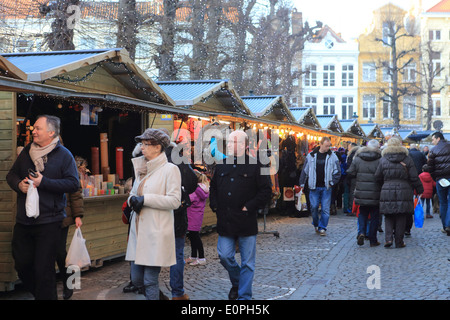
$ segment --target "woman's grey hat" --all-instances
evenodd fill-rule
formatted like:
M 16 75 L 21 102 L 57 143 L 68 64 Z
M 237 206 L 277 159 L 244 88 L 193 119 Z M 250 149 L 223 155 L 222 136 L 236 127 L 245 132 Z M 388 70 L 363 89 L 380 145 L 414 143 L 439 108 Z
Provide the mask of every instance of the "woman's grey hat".
M 159 144 L 164 148 L 167 148 L 170 144 L 170 137 L 165 133 L 162 130 L 149 128 L 144 131 L 144 133 L 139 136 L 136 136 L 135 139 L 136 142 L 140 142 L 143 140 L 151 140 L 155 141 Z

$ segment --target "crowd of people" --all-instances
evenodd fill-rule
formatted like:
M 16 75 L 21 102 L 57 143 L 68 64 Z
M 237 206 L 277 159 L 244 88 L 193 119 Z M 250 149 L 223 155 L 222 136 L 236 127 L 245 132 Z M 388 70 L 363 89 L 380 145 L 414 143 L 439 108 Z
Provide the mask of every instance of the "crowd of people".
M 185 264 L 194 266 L 207 264 L 200 235 L 207 198 L 211 209 L 217 215 L 217 251 L 220 262 L 228 273 L 231 285 L 228 295 L 230 300 L 251 300 L 256 257 L 257 216 L 273 199 L 273 177 L 263 173 L 261 163 L 250 159 L 248 135 L 240 129 L 232 132 L 227 139 L 225 151 L 228 161 L 216 164 L 212 176 L 208 177 L 201 170 L 193 169 L 187 160 L 176 164 L 171 160 L 174 153 L 182 157 L 180 147 L 171 140 L 167 130 L 149 128 L 135 138 L 136 147 L 131 160 L 134 171 L 130 184 L 129 197 L 122 208 L 129 226 L 128 244 L 125 259 L 130 262 L 130 284 L 124 288 L 124 292 L 139 291 L 149 300 L 161 300 L 162 294 L 157 285 L 161 267 L 170 267 L 170 284 L 173 300 L 188 300 L 189 296 L 185 293 L 183 277 Z M 381 231 L 382 215 L 385 221 L 385 246 L 405 247 L 404 236 L 410 234 L 414 209 L 414 194 L 421 197 L 428 219 L 434 215 L 430 199 L 437 193 L 443 230 L 450 237 L 450 145 L 439 131 L 432 135 L 434 147 L 427 153 L 417 150 L 417 145 L 411 145 L 409 150 L 402 145 L 402 141 L 393 136 L 382 148 L 377 140 L 370 140 L 363 146 L 349 143 L 347 148 L 332 148 L 330 139 L 325 137 L 311 151 L 307 148 L 301 152 L 293 153 L 291 139 L 280 145 L 280 169 L 278 173 L 280 185 L 299 184 L 305 193 L 315 232 L 322 236 L 327 234 L 329 218 L 339 207 L 348 215 L 358 214 L 358 228 L 357 245 L 363 245 L 366 237 L 372 246 L 378 246 L 377 233 Z M 68 225 L 75 224 L 77 228 L 82 225 L 83 203 L 80 194 L 77 168 L 72 155 L 59 141 L 59 118 L 46 115 L 38 118 L 34 125 L 33 140 L 18 156 L 7 176 L 8 185 L 18 194 L 16 223 L 13 234 L 12 251 L 16 269 L 20 278 L 36 299 L 56 299 L 55 260 L 61 270 L 65 270 L 64 262 Z M 39 190 L 40 200 L 40 216 L 34 219 L 26 216 L 25 202 L 30 179 Z M 292 213 L 295 209 L 280 198 L 276 206 Z M 191 245 L 189 257 L 185 259 L 185 240 L 187 236 Z M 64 299 L 70 298 L 72 291 L 64 285 Z M 238 247 L 240 256 L 239 264 L 235 257 Z M 30 172 L 28 168 L 34 168 L 37 173 Z M 70 201 L 66 204 L 66 193 Z

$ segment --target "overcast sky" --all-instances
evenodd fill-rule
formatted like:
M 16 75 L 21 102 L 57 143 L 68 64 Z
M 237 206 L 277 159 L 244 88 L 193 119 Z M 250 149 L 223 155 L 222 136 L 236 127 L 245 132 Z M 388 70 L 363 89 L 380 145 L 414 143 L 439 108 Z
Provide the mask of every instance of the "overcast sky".
M 408 11 L 413 4 L 417 9 L 420 0 L 393 0 L 391 1 L 385 0 L 298 0 L 291 0 L 297 10 L 303 13 L 303 17 L 304 21 L 308 21 L 310 25 L 315 25 L 314 22 L 318 20 L 326 24 L 337 33 L 341 33 L 344 40 L 349 41 L 353 38 L 357 38 L 360 34 L 364 33 L 365 29 L 371 25 L 373 15 L 373 11 L 381 7 L 390 2 Z M 422 9 L 426 11 L 441 1 L 439 0 L 422 0 Z

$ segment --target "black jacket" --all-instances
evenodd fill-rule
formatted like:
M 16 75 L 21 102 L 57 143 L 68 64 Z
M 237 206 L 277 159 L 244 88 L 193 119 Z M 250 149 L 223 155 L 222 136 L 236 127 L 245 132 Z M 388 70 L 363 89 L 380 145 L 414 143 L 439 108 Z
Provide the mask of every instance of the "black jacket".
M 80 185 L 78 177 L 78 171 L 73 157 L 69 150 L 67 149 L 58 142 L 56 146 L 47 156 L 47 162 L 45 163 L 42 180 L 38 188 L 40 214 L 38 218 L 30 218 L 26 216 L 25 204 L 27 195 L 18 188 L 20 181 L 27 177 L 29 168 L 36 168 L 30 157 L 29 152 L 31 144 L 27 145 L 20 153 L 6 177 L 7 182 L 12 189 L 17 192 L 17 211 L 16 222 L 21 224 L 28 225 L 43 224 L 57 222 L 61 222 L 66 216 L 65 208 L 66 206 L 66 198 L 65 193 L 72 193 L 77 192 Z
M 388 146 L 383 150 L 381 159 L 375 175 L 378 180 L 383 183 L 380 195 L 380 212 L 384 214 L 392 214 L 407 213 L 412 214 L 414 211 L 414 189 L 417 194 L 422 194 L 424 190 L 420 180 L 418 177 L 416 169 L 412 159 L 408 155 L 408 149 L 398 146 Z
M 428 155 L 428 164 L 430 167 L 432 178 L 437 182 L 442 178 L 450 179 L 450 143 L 446 141 L 440 141 L 437 145 L 432 148 Z
M 354 193 L 354 200 L 357 205 L 368 206 L 378 206 L 381 188 L 381 184 L 374 176 L 379 164 L 381 156 L 381 150 L 364 147 L 357 150 L 350 167 L 347 171 L 347 174 L 352 178 L 356 178 L 356 185 Z
M 418 174 L 421 174 L 422 172 L 422 166 L 427 163 L 427 159 L 425 155 L 421 152 L 418 150 L 414 148 L 411 148 L 409 151 L 409 155 L 412 159 L 414 163 Z
M 217 230 L 219 235 L 232 237 L 241 236 L 249 236 L 258 234 L 257 219 L 258 210 L 263 208 L 271 200 L 271 184 L 270 175 L 261 175 L 261 163 L 255 163 L 256 159 L 246 156 L 244 165 L 235 157 L 226 159 L 223 164 L 217 164 L 210 186 L 210 207 L 217 215 Z M 246 211 L 241 210 L 244 206 L 249 210 Z

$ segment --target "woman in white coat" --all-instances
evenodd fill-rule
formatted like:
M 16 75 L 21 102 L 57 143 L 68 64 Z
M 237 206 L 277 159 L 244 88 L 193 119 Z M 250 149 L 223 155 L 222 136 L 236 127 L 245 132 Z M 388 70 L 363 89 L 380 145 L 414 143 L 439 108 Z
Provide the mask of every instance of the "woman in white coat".
M 181 175 L 177 166 L 168 162 L 164 150 L 171 143 L 168 135 L 160 130 L 154 129 L 148 129 L 141 135 L 136 137 L 135 140 L 142 143 L 142 150 L 143 156 L 132 159 L 135 175 L 135 181 L 128 200 L 130 206 L 134 212 L 131 222 L 126 256 L 126 260 L 131 261 L 131 280 L 135 286 L 144 288 L 146 299 L 151 300 L 159 300 L 159 292 L 158 279 L 161 267 L 167 267 L 176 264 L 175 249 L 174 221 L 173 210 L 179 207 L 181 202 Z

